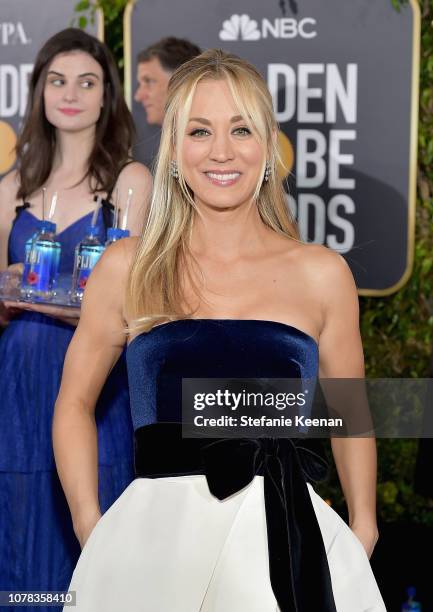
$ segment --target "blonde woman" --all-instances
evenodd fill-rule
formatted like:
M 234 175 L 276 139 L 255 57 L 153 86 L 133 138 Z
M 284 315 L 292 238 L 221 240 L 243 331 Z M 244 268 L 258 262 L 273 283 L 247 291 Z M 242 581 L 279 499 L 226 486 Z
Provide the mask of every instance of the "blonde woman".
M 247 62 L 218 50 L 209 50 L 180 67 L 171 78 L 149 217 L 141 240 L 124 240 L 107 250 L 90 279 L 80 322 L 68 352 L 53 427 L 56 463 L 72 514 L 75 531 L 83 549 L 71 583 L 79 611 L 211 612 L 381 612 L 386 610 L 368 561 L 378 537 L 375 513 L 376 452 L 373 439 L 332 439 L 332 448 L 349 510 L 350 527 L 315 492 L 311 483 L 319 458 L 288 441 L 250 440 L 246 443 L 182 438 L 180 430 L 182 378 L 273 377 L 363 377 L 363 355 L 358 325 L 357 291 L 344 259 L 325 248 L 300 242 L 276 173 L 276 124 L 268 90 L 260 74 Z M 136 454 L 136 479 L 102 518 L 98 504 L 94 407 L 101 387 L 129 337 L 127 353 Z

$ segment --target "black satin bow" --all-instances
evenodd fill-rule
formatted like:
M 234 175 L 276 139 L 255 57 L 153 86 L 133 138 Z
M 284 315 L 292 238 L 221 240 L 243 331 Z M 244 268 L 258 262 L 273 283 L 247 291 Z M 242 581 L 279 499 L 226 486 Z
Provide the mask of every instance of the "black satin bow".
M 264 476 L 264 490 L 269 556 L 270 578 L 273 591 L 281 612 L 336 612 L 327 557 L 320 529 L 311 500 L 306 481 L 317 481 L 325 477 L 327 465 L 324 457 L 310 447 L 318 441 L 262 438 L 254 439 L 233 439 L 181 438 L 181 425 L 174 423 L 158 423 L 138 429 L 135 433 L 135 465 L 137 477 L 157 477 L 190 474 L 205 474 L 210 491 L 213 495 L 222 500 L 244 488 L 259 474 Z

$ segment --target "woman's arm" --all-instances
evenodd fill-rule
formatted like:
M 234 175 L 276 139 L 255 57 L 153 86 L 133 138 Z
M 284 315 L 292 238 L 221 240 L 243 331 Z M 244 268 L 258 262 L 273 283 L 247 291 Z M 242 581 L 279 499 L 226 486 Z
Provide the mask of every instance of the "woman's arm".
M 343 378 L 364 379 L 364 361 L 362 344 L 359 327 L 359 309 L 357 291 L 350 269 L 342 257 L 330 251 L 326 251 L 322 250 L 321 278 L 318 282 L 321 292 L 321 299 L 323 314 L 323 327 L 319 339 L 320 378 Z M 375 438 L 342 438 L 333 437 L 331 442 L 334 459 L 349 513 L 349 525 L 361 541 L 370 557 L 378 538 L 376 515 L 376 489 L 377 463 Z M 352 406 L 342 406 L 346 410 L 363 410 L 368 413 L 368 404 L 364 404 L 361 394 L 354 393 Z M 361 421 L 365 418 L 362 414 Z
M 8 263 L 7 259 L 8 253 L 8 240 L 15 214 L 15 208 L 18 203 L 16 199 L 16 195 L 18 186 L 16 181 L 17 179 L 17 175 L 16 171 L 12 171 L 5 176 L 0 182 L 0 272 L 6 270 Z
M 137 239 L 124 239 L 110 246 L 96 265 L 87 283 L 79 324 L 67 351 L 60 390 L 56 403 L 53 424 L 53 441 L 55 458 L 58 472 L 71 512 L 75 532 L 82 546 L 100 516 L 98 496 L 97 447 L 97 434 L 94 415 L 96 403 L 104 383 L 123 350 L 126 339 L 123 312 L 123 299 L 131 259 Z
M 17 187 L 17 175 L 16 171 L 12 171 L 5 176 L 0 182 L 0 273 L 4 271 L 8 268 L 8 240 L 15 214 L 15 208 L 18 203 L 16 199 Z M 13 317 L 19 313 L 19 309 L 6 304 L 0 301 L 0 327 L 6 326 Z M 21 271 L 22 264 L 16 264 L 10 267 L 11 271 L 15 269 L 18 275 Z

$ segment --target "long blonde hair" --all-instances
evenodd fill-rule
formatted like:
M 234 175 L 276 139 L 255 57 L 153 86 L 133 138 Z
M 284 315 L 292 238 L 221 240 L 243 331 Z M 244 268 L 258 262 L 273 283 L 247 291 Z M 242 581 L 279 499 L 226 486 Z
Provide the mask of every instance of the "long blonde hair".
M 263 164 L 253 198 L 263 223 L 280 235 L 297 239 L 298 233 L 296 225 L 289 211 L 281 180 L 276 173 L 277 164 L 280 160 L 276 139 L 278 127 L 274 116 L 271 97 L 263 78 L 253 65 L 238 57 L 218 49 L 210 49 L 179 67 L 170 78 L 160 145 L 156 163 L 153 191 L 146 224 L 140 240 L 130 274 L 126 297 L 126 310 L 133 323 L 129 331 L 144 332 L 161 322 L 191 317 L 193 313 L 182 311 L 181 271 L 188 276 L 196 294 L 200 298 L 200 292 L 186 264 L 186 256 L 194 260 L 188 246 L 196 208 L 192 193 L 185 180 L 182 170 L 182 157 L 177 154 L 178 180 L 170 172 L 175 150 L 180 153 L 188 121 L 193 97 L 198 83 L 204 80 L 226 80 L 240 113 L 259 142 L 263 144 Z M 270 164 L 270 174 L 268 182 L 263 180 L 266 161 Z

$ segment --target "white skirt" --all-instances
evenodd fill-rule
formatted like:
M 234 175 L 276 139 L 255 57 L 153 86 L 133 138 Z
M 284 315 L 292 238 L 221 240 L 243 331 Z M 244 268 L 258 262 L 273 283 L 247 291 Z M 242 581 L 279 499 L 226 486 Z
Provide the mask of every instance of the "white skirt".
M 135 479 L 98 522 L 86 542 L 73 575 L 69 590 L 76 592 L 76 612 L 215 612 L 278 612 L 279 608 L 272 590 L 269 577 L 267 537 L 262 476 L 255 476 L 251 484 L 222 502 L 210 494 L 205 476 L 195 475 L 152 479 L 142 478 Z M 337 612 L 387 612 L 362 544 L 341 517 L 307 484 L 321 531 L 327 555 Z M 321 612 L 315 609 L 301 612 Z

